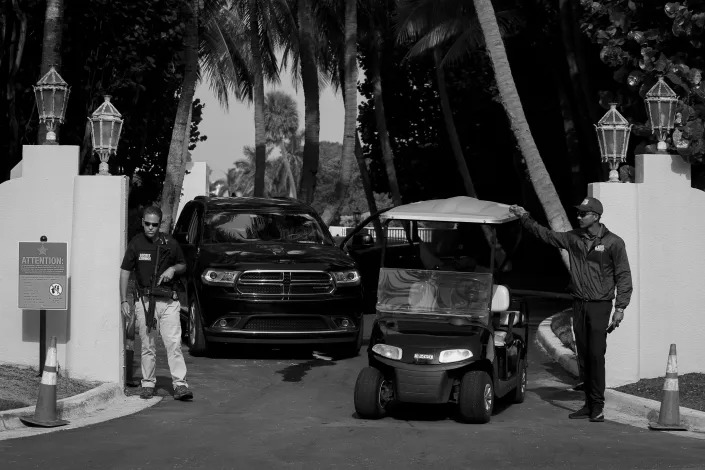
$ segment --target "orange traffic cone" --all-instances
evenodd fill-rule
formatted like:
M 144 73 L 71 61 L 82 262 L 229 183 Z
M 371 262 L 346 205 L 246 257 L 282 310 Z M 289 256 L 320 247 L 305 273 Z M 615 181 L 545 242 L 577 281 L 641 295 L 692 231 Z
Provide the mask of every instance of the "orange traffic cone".
M 671 344 L 667 363 L 666 376 L 664 381 L 662 399 L 658 422 L 649 422 L 649 428 L 653 430 L 663 430 L 667 431 L 688 430 L 680 424 L 679 405 L 679 392 L 677 367 L 676 344 Z
M 57 368 L 56 336 L 52 336 L 49 348 L 48 348 L 40 386 L 38 399 L 33 418 L 25 417 L 20 417 L 20 419 L 26 426 L 54 427 L 69 424 L 68 421 L 57 419 L 56 398 Z

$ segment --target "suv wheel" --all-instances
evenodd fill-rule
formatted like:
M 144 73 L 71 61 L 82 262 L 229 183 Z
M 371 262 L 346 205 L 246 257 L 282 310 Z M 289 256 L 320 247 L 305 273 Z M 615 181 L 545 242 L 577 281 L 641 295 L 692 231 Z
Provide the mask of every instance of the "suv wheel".
M 189 353 L 193 356 L 202 356 L 207 352 L 208 344 L 204 336 L 202 322 L 200 312 L 197 301 L 193 300 L 190 305 L 189 309 L 188 330 L 188 337 Z
M 474 423 L 486 423 L 490 421 L 494 403 L 494 388 L 491 378 L 486 371 L 473 370 L 466 373 L 461 380 L 460 391 L 458 401 L 459 412 L 462 419 L 467 422 Z

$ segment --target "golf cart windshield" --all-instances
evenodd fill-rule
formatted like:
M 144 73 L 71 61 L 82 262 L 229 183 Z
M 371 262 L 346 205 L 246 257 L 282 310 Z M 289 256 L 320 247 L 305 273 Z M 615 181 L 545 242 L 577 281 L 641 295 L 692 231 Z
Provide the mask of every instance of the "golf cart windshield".
M 414 315 L 459 316 L 465 317 L 485 323 L 489 322 L 489 311 L 492 288 L 492 276 L 488 273 L 439 271 L 381 268 L 379 277 L 377 310 L 378 316 L 393 315 Z

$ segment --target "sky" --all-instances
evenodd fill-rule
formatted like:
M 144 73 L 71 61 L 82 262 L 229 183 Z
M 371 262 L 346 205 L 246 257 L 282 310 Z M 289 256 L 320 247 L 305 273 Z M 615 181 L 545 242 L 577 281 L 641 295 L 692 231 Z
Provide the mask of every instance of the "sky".
M 192 161 L 205 161 L 212 170 L 211 181 L 225 177 L 227 169 L 233 167 L 233 162 L 242 157 L 242 148 L 247 145 L 254 146 L 254 106 L 239 102 L 231 97 L 229 111 L 224 111 L 204 80 L 196 89 L 196 97 L 204 103 L 203 120 L 199 126 L 200 133 L 208 137 L 206 141 L 200 142 L 192 153 Z M 343 142 L 344 108 L 340 92 L 334 93 L 331 86 L 321 90 L 320 105 L 320 141 Z M 289 94 L 296 100 L 299 112 L 300 129 L 303 129 L 304 117 L 304 96 L 301 88 L 296 92 L 289 78 L 284 76 L 276 89 Z M 273 86 L 265 86 L 265 93 L 273 90 Z

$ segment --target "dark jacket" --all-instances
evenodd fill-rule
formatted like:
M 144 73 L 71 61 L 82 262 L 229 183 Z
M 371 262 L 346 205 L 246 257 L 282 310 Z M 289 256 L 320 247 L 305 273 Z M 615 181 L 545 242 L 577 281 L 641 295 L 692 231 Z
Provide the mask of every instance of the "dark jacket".
M 615 308 L 626 308 L 629 304 L 632 292 L 632 285 L 631 274 L 624 241 L 618 236 L 610 232 L 604 225 L 600 224 L 598 235 L 593 237 L 584 230 L 580 229 L 566 232 L 555 232 L 540 225 L 526 214 L 521 220 L 524 227 L 531 233 L 544 242 L 553 246 L 567 250 L 570 259 L 571 293 L 576 298 L 587 301 L 593 301 L 612 300 L 615 296 L 615 286 L 617 291 L 615 304 Z

